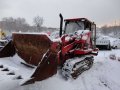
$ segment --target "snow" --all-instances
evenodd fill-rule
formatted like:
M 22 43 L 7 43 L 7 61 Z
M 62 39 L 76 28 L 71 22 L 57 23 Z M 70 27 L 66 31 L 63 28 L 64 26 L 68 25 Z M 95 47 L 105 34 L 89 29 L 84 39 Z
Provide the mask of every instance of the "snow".
M 4 40 L 0 39 L 0 42 L 7 42 L 7 40 Z
M 53 42 L 62 42 L 61 39 L 62 38 L 58 38 L 56 39 L 52 39 Z
M 86 40 L 88 36 L 83 34 L 85 34 L 87 33 L 90 32 L 89 30 L 79 30 L 74 33 L 77 35 L 77 38 L 79 38 L 80 39 L 82 34 L 83 36 L 82 38 L 83 40 Z M 56 31 L 51 33 L 50 37 L 53 42 L 61 42 L 61 40 L 59 36 L 59 31 Z M 67 41 L 71 40 L 71 37 L 69 35 L 64 39 Z M 79 37 L 78 37 L 79 36 Z
M 107 51 L 99 51 L 99 52 L 98 56 L 95 56 L 95 60 L 92 68 L 87 71 L 84 72 L 76 79 L 75 80 L 70 78 L 71 79 L 66 80 L 62 77 L 61 72 L 61 71 L 59 68 L 57 74 L 45 80 L 36 82 L 35 84 L 32 84 L 24 86 L 20 86 L 20 84 L 23 80 L 28 79 L 31 75 L 33 73 L 34 69 L 30 68 L 28 68 L 20 63 L 19 61 L 23 60 L 21 59 L 16 55 L 13 57 L 4 58 L 0 58 L 0 65 L 3 65 L 4 67 L 9 69 L 9 71 L 1 71 L 4 68 L 0 68 L 0 86 L 0 90 L 119 90 L 120 86 L 120 82 L 119 78 L 120 74 L 120 62 L 118 61 L 119 57 L 120 49 L 115 49 L 117 50 Z M 109 56 L 112 54 L 115 54 L 117 59 L 115 60 L 111 60 Z M 20 75 L 25 79 L 15 79 L 15 78 Z M 14 75 L 8 75 L 6 74 L 10 72 L 14 72 L 16 74 Z
M 79 35 L 84 34 L 91 32 L 90 31 L 90 30 L 79 30 L 75 32 Z
M 33 33 L 29 32 L 14 32 L 11 34 L 28 34 L 41 35 L 49 35 L 47 33 L 43 33 L 31 32 Z

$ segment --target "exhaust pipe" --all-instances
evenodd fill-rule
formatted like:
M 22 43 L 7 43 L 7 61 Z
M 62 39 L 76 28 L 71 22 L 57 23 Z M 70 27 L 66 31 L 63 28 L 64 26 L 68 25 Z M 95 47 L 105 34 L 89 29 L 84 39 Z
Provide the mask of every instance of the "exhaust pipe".
M 59 36 L 61 37 L 62 36 L 62 32 L 63 22 L 63 17 L 61 13 L 59 14 L 60 20 L 60 29 Z

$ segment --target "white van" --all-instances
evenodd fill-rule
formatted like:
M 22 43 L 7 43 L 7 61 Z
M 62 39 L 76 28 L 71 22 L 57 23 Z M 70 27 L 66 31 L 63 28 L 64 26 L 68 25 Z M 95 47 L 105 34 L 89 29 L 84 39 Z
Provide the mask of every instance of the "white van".
M 102 36 L 96 39 L 96 46 L 100 49 L 104 49 L 111 50 L 111 45 L 110 40 L 108 36 Z

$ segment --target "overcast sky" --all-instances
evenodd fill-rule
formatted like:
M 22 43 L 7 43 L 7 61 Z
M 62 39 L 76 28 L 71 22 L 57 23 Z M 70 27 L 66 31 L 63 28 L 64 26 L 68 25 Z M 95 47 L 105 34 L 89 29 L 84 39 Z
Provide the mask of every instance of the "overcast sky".
M 120 19 L 120 0 L 0 0 L 0 20 L 4 17 L 11 17 L 11 16 L 16 18 L 19 17 L 24 17 L 27 21 L 28 23 L 33 24 L 33 18 L 38 15 L 44 18 L 44 26 L 55 27 L 59 27 L 59 13 L 62 13 L 65 19 L 66 18 L 84 17 L 85 17 L 93 21 L 98 25 L 99 25 L 110 22 L 114 20 Z

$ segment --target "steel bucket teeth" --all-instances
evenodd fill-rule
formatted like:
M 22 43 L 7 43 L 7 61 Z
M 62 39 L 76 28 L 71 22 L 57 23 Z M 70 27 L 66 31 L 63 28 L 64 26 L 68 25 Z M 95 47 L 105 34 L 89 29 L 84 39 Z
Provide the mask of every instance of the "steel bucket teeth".
M 6 74 L 8 75 L 15 75 L 15 72 L 10 72 L 8 73 Z
M 3 65 L 0 65 L 0 68 L 3 68 Z
M 9 69 L 8 68 L 4 68 L 0 71 L 9 71 Z

